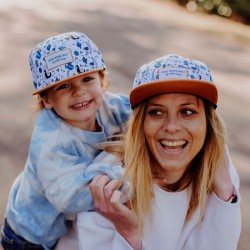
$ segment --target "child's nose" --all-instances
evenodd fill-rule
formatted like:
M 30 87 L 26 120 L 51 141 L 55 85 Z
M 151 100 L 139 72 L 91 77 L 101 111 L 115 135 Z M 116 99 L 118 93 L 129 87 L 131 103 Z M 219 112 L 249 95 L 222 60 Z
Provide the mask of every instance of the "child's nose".
M 85 88 L 83 87 L 85 86 L 80 85 L 76 85 L 75 87 L 74 85 L 73 95 L 76 96 L 81 96 L 85 94 L 86 92 Z

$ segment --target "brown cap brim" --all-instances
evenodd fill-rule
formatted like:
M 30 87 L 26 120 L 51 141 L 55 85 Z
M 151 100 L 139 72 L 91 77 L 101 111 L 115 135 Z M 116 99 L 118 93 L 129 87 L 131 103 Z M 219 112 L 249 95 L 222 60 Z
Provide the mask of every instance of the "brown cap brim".
M 49 89 L 50 88 L 51 88 L 66 81 L 73 79 L 80 76 L 93 73 L 99 71 L 105 70 L 105 68 L 98 68 L 100 69 L 95 69 L 84 72 L 68 78 L 62 80 L 51 84 L 46 87 L 32 93 L 32 95 L 40 94 L 42 92 Z
M 150 97 L 161 94 L 168 93 L 183 93 L 196 95 L 206 99 L 216 106 L 217 106 L 218 96 L 218 92 L 216 87 L 214 84 L 207 81 L 198 80 L 182 79 L 172 79 L 170 80 L 165 80 L 154 82 L 145 83 L 138 86 L 131 90 L 130 95 L 130 103 L 133 108 L 136 105 Z

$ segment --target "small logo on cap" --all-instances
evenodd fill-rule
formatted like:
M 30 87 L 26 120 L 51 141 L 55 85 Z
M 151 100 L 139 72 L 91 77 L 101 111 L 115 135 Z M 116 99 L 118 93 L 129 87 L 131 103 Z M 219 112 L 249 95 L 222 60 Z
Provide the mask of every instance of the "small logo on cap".
M 44 58 L 47 66 L 48 70 L 50 70 L 59 66 L 64 65 L 66 64 L 74 61 L 73 57 L 71 53 L 70 49 L 66 49 L 62 50 L 52 53 Z
M 187 79 L 188 77 L 188 73 L 186 68 L 172 67 L 165 67 L 167 68 L 163 68 L 159 69 L 159 80 L 174 79 Z

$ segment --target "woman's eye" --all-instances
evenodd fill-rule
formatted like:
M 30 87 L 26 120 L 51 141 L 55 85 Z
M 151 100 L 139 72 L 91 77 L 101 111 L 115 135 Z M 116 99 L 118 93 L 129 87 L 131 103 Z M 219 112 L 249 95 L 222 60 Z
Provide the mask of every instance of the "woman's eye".
M 151 109 L 153 110 L 149 110 L 148 113 L 149 115 L 156 116 L 161 116 L 165 113 L 163 111 L 156 109 Z
M 196 111 L 189 109 L 184 109 L 180 112 L 184 115 L 187 116 L 189 116 L 193 114 L 198 113 Z

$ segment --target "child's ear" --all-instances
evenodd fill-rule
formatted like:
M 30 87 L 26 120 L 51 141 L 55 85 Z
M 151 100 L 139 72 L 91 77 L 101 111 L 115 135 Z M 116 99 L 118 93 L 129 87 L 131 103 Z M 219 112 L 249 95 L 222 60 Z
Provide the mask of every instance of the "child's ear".
M 44 105 L 46 109 L 52 109 L 53 107 L 47 95 L 46 95 L 42 97 L 42 100 Z
M 99 76 L 101 84 L 103 94 L 104 93 L 106 92 L 104 91 L 107 91 L 109 87 L 110 83 L 109 82 L 105 77 L 105 75 L 99 72 Z
M 102 92 L 105 93 L 106 89 L 105 87 L 104 76 L 101 74 L 99 74 L 100 81 L 102 89 Z
M 106 89 L 103 85 L 102 87 L 102 89 L 103 95 L 105 93 Z

